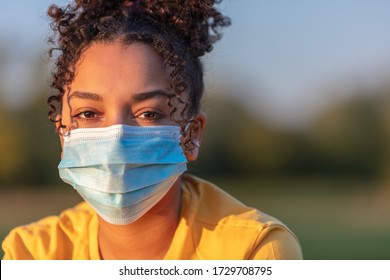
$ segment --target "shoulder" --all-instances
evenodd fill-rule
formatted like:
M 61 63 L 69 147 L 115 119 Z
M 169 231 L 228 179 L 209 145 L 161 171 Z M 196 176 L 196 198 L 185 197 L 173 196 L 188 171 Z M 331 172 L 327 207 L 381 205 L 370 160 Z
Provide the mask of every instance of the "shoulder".
M 82 244 L 88 244 L 88 231 L 90 223 L 94 216 L 93 211 L 84 201 L 74 207 L 64 211 L 58 216 L 50 216 L 33 223 L 26 225 L 17 227 L 12 230 L 4 240 L 2 246 L 5 254 L 4 259 L 72 259 L 80 257 L 79 254 L 83 254 L 83 248 L 79 246 L 78 247 L 72 246 L 77 243 Z
M 193 221 L 193 231 L 199 231 L 194 233 L 194 240 L 201 255 L 205 258 L 213 257 L 220 258 L 215 252 L 219 252 L 223 259 L 301 259 L 302 255 L 300 245 L 298 239 L 290 229 L 279 220 L 256 209 L 245 205 L 216 186 L 209 182 L 193 176 L 185 175 L 183 178 L 183 196 L 191 206 L 191 214 Z

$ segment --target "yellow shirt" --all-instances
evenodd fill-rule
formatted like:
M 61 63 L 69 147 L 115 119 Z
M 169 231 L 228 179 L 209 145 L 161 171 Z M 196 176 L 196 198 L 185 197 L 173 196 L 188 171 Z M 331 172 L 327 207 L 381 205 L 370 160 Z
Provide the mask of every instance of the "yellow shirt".
M 164 259 L 189 259 L 194 260 L 205 259 L 303 259 L 299 242 L 293 233 L 278 220 L 255 209 L 247 207 L 220 189 L 208 182 L 192 176 L 184 175 L 182 181 L 182 207 L 178 225 L 170 247 Z M 51 216 L 34 223 L 13 229 L 5 239 L 2 245 L 5 254 L 3 259 L 75 259 L 82 260 L 89 259 L 96 260 L 100 259 L 98 243 L 98 222 L 97 215 L 87 203 L 83 202 L 72 208 L 64 211 L 58 216 Z

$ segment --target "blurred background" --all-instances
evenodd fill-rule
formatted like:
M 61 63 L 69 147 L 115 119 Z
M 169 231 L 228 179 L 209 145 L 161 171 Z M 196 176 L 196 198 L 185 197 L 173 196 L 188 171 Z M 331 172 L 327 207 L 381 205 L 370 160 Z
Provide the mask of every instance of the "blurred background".
M 190 172 L 212 181 L 247 204 L 279 218 L 295 232 L 301 242 L 305 259 L 390 259 L 390 0 L 333 0 L 323 1 L 301 0 L 292 1 L 224 0 L 219 9 L 232 19 L 232 26 L 224 30 L 224 38 L 217 43 L 213 52 L 205 57 L 206 91 L 203 106 L 208 115 L 208 122 L 199 160 L 190 165 Z M 0 240 L 14 227 L 50 215 L 54 215 L 80 201 L 76 192 L 59 179 L 57 168 L 61 148 L 54 128 L 47 118 L 46 98 L 52 93 L 48 86 L 49 68 L 46 39 L 50 33 L 46 10 L 53 0 L 27 1 L 1 0 L 0 19 Z M 63 5 L 67 1 L 57 0 L 56 4 Z

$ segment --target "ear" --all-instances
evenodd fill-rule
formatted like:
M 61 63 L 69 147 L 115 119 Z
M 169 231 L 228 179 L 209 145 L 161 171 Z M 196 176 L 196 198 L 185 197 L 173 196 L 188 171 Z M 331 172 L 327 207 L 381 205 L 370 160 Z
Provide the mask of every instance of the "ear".
M 203 133 L 205 128 L 207 117 L 205 113 L 203 112 L 199 112 L 195 117 L 193 120 L 196 123 L 192 125 L 196 128 L 195 129 L 190 126 L 189 129 L 193 129 L 191 137 L 191 141 L 194 145 L 193 149 L 185 152 L 185 155 L 188 161 L 195 161 L 198 157 L 201 144 L 201 141 Z

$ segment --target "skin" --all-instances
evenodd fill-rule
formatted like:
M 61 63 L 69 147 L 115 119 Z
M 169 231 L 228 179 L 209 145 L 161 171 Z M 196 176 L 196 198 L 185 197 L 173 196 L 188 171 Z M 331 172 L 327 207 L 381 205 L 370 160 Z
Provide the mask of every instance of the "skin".
M 61 116 L 63 125 L 71 129 L 105 127 L 117 124 L 123 124 L 137 126 L 164 125 L 178 125 L 168 117 L 171 110 L 167 103 L 167 97 L 171 92 L 166 68 L 161 59 L 150 46 L 140 43 L 125 45 L 119 42 L 111 43 L 95 43 L 86 49 L 76 66 L 76 74 L 72 84 L 68 87 L 64 96 Z M 180 212 L 181 190 L 179 178 L 165 196 L 154 207 L 138 220 L 128 225 L 119 225 L 109 224 L 99 217 L 99 245 L 101 257 L 105 259 L 162 259 L 169 248 L 177 225 Z M 201 112 L 193 117 L 199 128 L 193 135 L 193 141 L 200 143 L 207 117 Z M 200 148 L 196 146 L 193 150 L 185 153 L 188 161 L 196 160 Z M 63 140 L 60 134 L 60 139 L 63 147 Z

